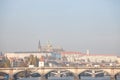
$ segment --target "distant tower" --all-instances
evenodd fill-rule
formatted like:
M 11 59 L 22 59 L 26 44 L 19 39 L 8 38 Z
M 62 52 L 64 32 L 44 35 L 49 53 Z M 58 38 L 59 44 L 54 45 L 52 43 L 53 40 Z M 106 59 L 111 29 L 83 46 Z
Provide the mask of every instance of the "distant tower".
M 50 52 L 53 50 L 52 43 L 51 45 L 50 41 L 48 41 L 47 46 L 47 51 Z
M 41 46 L 40 41 L 39 39 L 38 47 L 38 51 L 41 52 Z
M 87 48 L 87 53 L 85 54 L 90 55 L 89 50 Z

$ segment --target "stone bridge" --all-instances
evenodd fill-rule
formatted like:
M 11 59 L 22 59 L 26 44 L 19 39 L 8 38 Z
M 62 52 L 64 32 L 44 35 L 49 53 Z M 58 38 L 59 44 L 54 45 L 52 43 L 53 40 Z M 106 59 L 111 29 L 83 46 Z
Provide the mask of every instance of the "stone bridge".
M 99 70 L 103 70 L 101 71 L 106 72 L 111 76 L 111 80 L 115 80 L 115 76 L 119 73 L 120 73 L 120 67 L 96 67 L 98 68 L 94 67 L 36 67 L 32 68 L 24 67 L 18 67 L 20 68 L 16 67 L 18 68 L 0 68 L 0 72 L 2 72 L 8 74 L 10 77 L 10 79 L 13 79 L 13 76 L 19 72 L 23 71 L 28 70 L 39 73 L 42 77 L 43 76 L 47 74 L 52 71 L 56 71 L 54 70 L 59 71 L 65 71 L 65 70 L 69 71 L 75 75 L 76 76 L 76 80 L 78 80 L 78 75 L 87 70 L 93 70 L 91 71 Z

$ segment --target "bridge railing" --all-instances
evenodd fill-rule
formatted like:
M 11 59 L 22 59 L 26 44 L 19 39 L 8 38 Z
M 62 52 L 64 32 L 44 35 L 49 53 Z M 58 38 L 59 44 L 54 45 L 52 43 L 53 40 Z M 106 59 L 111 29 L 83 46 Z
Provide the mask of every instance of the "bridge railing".
M 54 68 L 55 70 L 55 68 L 57 69 L 61 68 L 60 69 L 64 68 L 62 69 L 67 68 L 72 68 L 70 69 L 74 68 L 81 69 L 79 68 L 84 69 L 96 69 L 94 68 L 99 69 L 111 69 L 112 68 L 113 69 L 118 68 L 116 69 L 120 69 L 120 67 L 31 67 L 33 68 L 25 67 L 15 67 L 11 68 L 0 68 L 0 70 L 8 70 L 12 69 L 10 70 L 14 69 L 19 70 L 20 69 L 24 70 L 29 69 L 37 69 L 37 68 L 41 69 L 39 68 L 43 69 L 41 68 L 48 69 L 48 68 L 50 69 Z

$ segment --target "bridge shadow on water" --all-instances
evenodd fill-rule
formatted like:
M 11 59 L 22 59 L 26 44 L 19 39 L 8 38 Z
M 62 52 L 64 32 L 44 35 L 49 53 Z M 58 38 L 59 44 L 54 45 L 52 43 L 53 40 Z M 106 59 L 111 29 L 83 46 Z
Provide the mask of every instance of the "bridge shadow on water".
M 0 72 L 0 80 L 9 80 L 9 74 L 2 72 Z
M 67 70 L 54 70 L 47 73 L 43 75 L 40 74 L 36 72 L 33 72 L 29 70 L 24 70 L 26 71 L 21 71 L 17 73 L 14 74 L 13 77 L 14 80 L 111 80 L 110 77 L 110 76 L 107 72 L 100 70 L 93 70 L 95 71 L 91 70 L 86 70 L 76 76 L 75 74 Z M 10 76 L 9 78 L 9 74 L 2 72 L 0 72 L 0 80 L 9 80 Z M 115 80 L 120 80 L 120 72 L 115 75 Z M 42 78 L 44 75 L 44 79 Z
M 98 77 L 110 76 L 109 73 L 106 72 L 101 70 L 86 70 L 84 71 L 78 75 L 80 79 L 81 76 L 85 76 Z
M 52 79 L 57 80 L 64 80 L 66 76 L 66 80 L 74 80 L 70 78 L 74 77 L 74 74 L 71 72 L 67 70 L 60 70 L 62 71 L 56 70 L 52 70 L 54 71 L 51 71 L 44 75 L 46 79 L 50 80 L 54 80 Z
M 111 77 L 109 73 L 102 70 L 96 71 L 98 70 L 94 71 L 90 70 L 85 70 L 87 71 L 84 71 L 77 76 L 79 76 L 79 80 L 120 80 L 120 73 L 117 73 L 114 77 L 114 79 L 111 79 Z
M 14 80 L 22 79 L 23 78 L 27 78 L 27 80 L 30 78 L 42 77 L 41 76 L 39 73 L 35 72 L 34 73 L 30 71 L 25 70 L 27 71 L 22 71 L 15 74 L 14 73 L 13 79 L 14 77 Z

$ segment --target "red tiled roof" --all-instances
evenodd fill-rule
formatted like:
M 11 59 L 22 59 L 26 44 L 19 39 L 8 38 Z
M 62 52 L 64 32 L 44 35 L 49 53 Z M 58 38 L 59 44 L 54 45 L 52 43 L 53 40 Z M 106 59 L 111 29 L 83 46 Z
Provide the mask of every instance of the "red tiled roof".
M 65 52 L 61 52 L 61 54 L 77 54 L 89 56 L 115 56 L 117 55 L 109 54 L 90 54 L 88 55 L 84 53 L 78 52 L 69 51 Z
M 74 52 L 70 51 L 72 52 L 61 52 L 61 54 L 78 54 L 85 55 L 83 53 L 79 52 Z
M 109 54 L 90 54 L 87 56 L 115 56 L 117 55 Z

